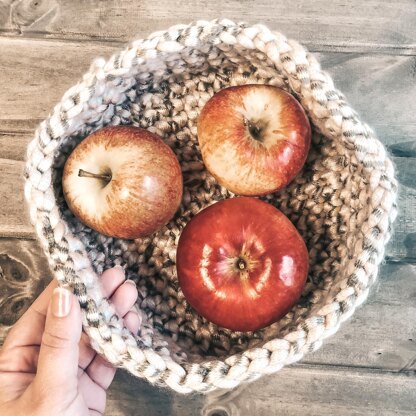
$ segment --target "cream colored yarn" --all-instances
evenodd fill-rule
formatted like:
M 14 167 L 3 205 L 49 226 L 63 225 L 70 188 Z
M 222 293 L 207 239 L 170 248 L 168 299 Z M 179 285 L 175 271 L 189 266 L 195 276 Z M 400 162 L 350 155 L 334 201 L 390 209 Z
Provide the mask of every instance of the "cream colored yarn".
M 69 90 L 47 119 L 41 123 L 27 153 L 25 194 L 30 210 L 30 216 L 54 274 L 59 283 L 72 288 L 82 306 L 84 327 L 95 349 L 115 365 L 159 385 L 166 385 L 181 393 L 205 392 L 218 388 L 233 388 L 239 384 L 276 371 L 320 347 L 324 339 L 333 334 L 365 299 L 376 277 L 396 212 L 396 184 L 392 163 L 371 129 L 361 122 L 312 55 L 297 43 L 261 25 L 248 26 L 223 20 L 210 22 L 201 21 L 188 25 L 179 25 L 136 41 L 108 61 L 97 59 L 81 82 Z M 206 172 L 202 163 L 196 136 L 197 117 L 205 102 L 217 91 L 227 86 L 246 83 L 264 83 L 278 86 L 292 93 L 304 107 L 314 127 L 312 148 L 304 170 L 285 190 L 264 198 L 287 214 L 305 239 L 310 253 L 310 273 L 307 285 L 300 301 L 281 321 L 256 333 L 236 333 L 216 327 L 199 316 L 187 304 L 176 281 L 175 258 L 177 240 L 186 222 L 202 208 L 215 201 L 234 196 L 223 188 Z M 176 153 L 183 169 L 185 186 L 181 212 L 162 230 L 150 238 L 132 241 L 109 238 L 92 231 L 75 219 L 63 200 L 61 185 L 62 168 L 72 149 L 91 132 L 108 124 L 131 124 L 143 127 L 160 135 Z M 136 282 L 139 294 L 138 305 L 144 322 L 137 336 L 129 333 L 101 293 L 99 275 L 105 269 L 116 264 L 123 265 L 129 278 Z

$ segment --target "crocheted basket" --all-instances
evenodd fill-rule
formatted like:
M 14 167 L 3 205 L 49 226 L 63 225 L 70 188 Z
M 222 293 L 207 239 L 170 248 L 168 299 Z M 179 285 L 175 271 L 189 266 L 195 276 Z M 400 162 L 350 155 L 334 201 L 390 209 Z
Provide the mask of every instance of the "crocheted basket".
M 107 61 L 97 59 L 80 82 L 68 91 L 46 120 L 41 123 L 29 147 L 25 175 L 25 195 L 29 205 L 31 218 L 54 275 L 60 284 L 72 288 L 82 307 L 84 328 L 91 340 L 92 346 L 110 362 L 158 385 L 166 385 L 181 393 L 205 392 L 219 388 L 232 388 L 244 381 L 251 381 L 301 359 L 304 354 L 319 348 L 326 337 L 333 334 L 365 299 L 376 277 L 396 212 L 396 184 L 393 167 L 383 147 L 369 127 L 361 122 L 312 55 L 297 43 L 261 25 L 249 26 L 222 20 L 210 22 L 201 21 L 188 25 L 179 25 L 136 41 Z M 249 333 L 240 333 L 218 328 L 195 313 L 186 302 L 177 282 L 175 262 L 176 245 L 182 229 L 192 216 L 210 203 L 234 196 L 218 184 L 203 166 L 196 135 L 198 114 L 208 99 L 223 87 L 247 83 L 261 83 L 275 85 L 292 93 L 306 110 L 313 126 L 312 148 L 303 171 L 286 189 L 263 198 L 287 214 L 306 241 L 310 257 L 310 272 L 307 285 L 298 304 L 280 321 L 260 331 Z M 104 125 L 132 124 L 159 134 L 175 152 L 181 164 L 185 183 L 183 201 L 178 215 L 159 232 L 148 238 L 130 241 L 103 236 L 80 223 L 68 209 L 62 195 L 61 178 L 64 162 L 74 147 L 90 133 Z M 139 334 L 132 334 L 125 327 L 101 292 L 99 277 L 103 270 L 117 264 L 124 266 L 128 277 L 136 282 L 139 295 L 137 305 L 143 321 Z

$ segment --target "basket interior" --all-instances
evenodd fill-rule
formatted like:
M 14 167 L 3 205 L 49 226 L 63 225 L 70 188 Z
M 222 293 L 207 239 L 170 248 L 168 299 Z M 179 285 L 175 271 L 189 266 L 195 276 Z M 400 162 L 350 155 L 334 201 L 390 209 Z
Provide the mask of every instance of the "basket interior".
M 82 241 L 97 275 L 115 264 L 124 265 L 128 277 L 136 282 L 139 295 L 137 303 L 144 322 L 138 336 L 138 343 L 169 354 L 178 362 L 196 362 L 212 358 L 224 358 L 250 347 L 260 346 L 271 339 L 282 337 L 306 318 L 313 315 L 342 280 L 346 277 L 347 267 L 354 254 L 355 237 L 365 218 L 365 200 L 359 196 L 368 183 L 353 151 L 337 138 L 325 138 L 314 125 L 312 146 L 305 168 L 286 189 L 262 198 L 284 212 L 295 225 L 305 240 L 310 255 L 310 270 L 307 284 L 300 300 L 286 316 L 278 322 L 260 331 L 247 333 L 235 332 L 217 327 L 200 316 L 188 305 L 177 283 L 175 263 L 176 245 L 182 229 L 192 216 L 211 203 L 234 195 L 218 184 L 204 168 L 196 136 L 198 114 L 208 99 L 219 90 L 228 86 L 252 83 L 264 83 L 278 86 L 292 93 L 288 81 L 262 52 L 222 45 L 212 48 L 186 48 L 179 52 L 161 53 L 134 66 L 130 72 L 121 76 L 106 76 L 106 90 L 97 92 L 90 102 L 94 103 L 86 114 L 81 114 L 79 132 L 63 140 L 56 152 L 53 174 L 55 194 L 63 216 L 72 232 Z M 151 237 L 130 241 L 106 237 L 84 226 L 69 210 L 63 198 L 61 180 L 65 160 L 77 144 L 91 132 L 108 124 L 124 124 L 142 127 L 160 135 L 175 153 L 183 169 L 184 193 L 181 206 L 175 217 L 162 229 Z

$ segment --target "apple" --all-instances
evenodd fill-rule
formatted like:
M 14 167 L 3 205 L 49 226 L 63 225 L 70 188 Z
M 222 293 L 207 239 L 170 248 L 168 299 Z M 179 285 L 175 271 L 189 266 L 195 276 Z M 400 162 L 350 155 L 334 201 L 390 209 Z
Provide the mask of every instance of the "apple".
M 274 86 L 254 84 L 226 88 L 215 94 L 202 109 L 198 121 L 198 139 L 203 160 L 208 170 L 220 184 L 235 194 L 251 196 L 264 195 L 283 188 L 297 175 L 305 163 L 311 140 L 311 129 L 309 121 L 302 107 L 292 95 Z
M 170 220 L 178 208 L 182 198 L 183 184 L 180 166 L 172 150 L 156 135 L 143 129 L 130 126 L 110 126 L 96 131 L 81 142 L 70 155 L 65 163 L 62 181 L 64 196 L 71 211 L 86 225 L 103 234 L 114 237 L 132 239 L 149 235 L 157 230 Z
M 187 301 L 200 315 L 219 326 L 237 331 L 254 331 L 269 325 L 284 316 L 298 300 L 306 281 L 308 270 L 308 251 L 302 238 L 294 226 L 286 216 L 273 206 L 255 198 L 239 197 L 218 202 L 201 211 L 188 223 L 181 234 L 178 244 L 176 264 L 179 284 Z

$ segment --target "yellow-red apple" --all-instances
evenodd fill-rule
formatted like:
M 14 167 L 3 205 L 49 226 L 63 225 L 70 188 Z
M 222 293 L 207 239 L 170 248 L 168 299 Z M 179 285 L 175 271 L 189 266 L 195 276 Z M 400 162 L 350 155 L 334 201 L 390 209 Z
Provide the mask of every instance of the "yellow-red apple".
M 103 234 L 120 238 L 132 239 L 148 235 L 156 231 L 170 220 L 178 208 L 182 197 L 183 183 L 180 166 L 173 151 L 156 135 L 143 129 L 130 126 L 111 126 L 96 131 L 80 143 L 68 157 L 64 169 L 62 182 L 64 195 L 70 209 L 83 223 Z
M 236 194 L 252 196 L 268 194 L 284 187 L 297 175 L 305 163 L 311 140 L 311 129 L 309 121 L 302 107 L 292 95 L 276 87 L 258 84 L 250 84 L 223 89 L 213 96 L 206 104 L 202 110 L 198 120 L 198 139 L 203 159 L 207 168 L 220 184 Z

